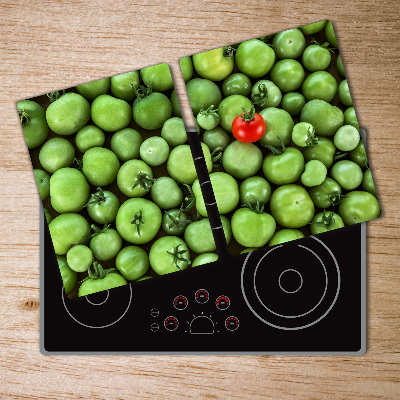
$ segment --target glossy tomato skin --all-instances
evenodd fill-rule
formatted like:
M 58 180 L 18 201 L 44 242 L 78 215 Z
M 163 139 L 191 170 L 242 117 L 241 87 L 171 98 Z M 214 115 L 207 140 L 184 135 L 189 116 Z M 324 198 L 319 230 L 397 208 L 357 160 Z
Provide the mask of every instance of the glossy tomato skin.
M 310 227 L 312 235 L 316 235 L 317 234 L 322 233 L 336 229 L 341 228 L 345 226 L 343 221 L 341 217 L 337 214 L 333 212 L 322 212 L 317 214 L 316 214 L 311 222 Z M 330 226 L 326 226 L 322 223 L 324 214 L 327 215 L 332 218 L 332 222 Z
M 260 114 L 263 118 L 266 124 L 266 128 L 265 133 L 259 142 L 262 146 L 270 145 L 278 148 L 281 144 L 281 139 L 285 146 L 289 144 L 291 140 L 292 136 L 292 132 L 294 127 L 294 123 L 293 119 L 289 113 L 285 110 L 273 107 L 268 107 L 268 108 L 261 110 Z
M 222 86 L 222 90 L 223 94 L 227 97 L 231 95 L 239 95 L 246 96 L 250 93 L 252 86 L 250 79 L 245 75 L 241 73 L 235 73 L 228 76 L 223 82 Z
M 73 271 L 78 272 L 84 272 L 89 269 L 93 262 L 93 254 L 91 250 L 87 246 L 78 244 L 72 247 L 67 253 L 66 258 L 68 265 Z
M 294 59 L 299 57 L 303 52 L 306 46 L 306 42 L 303 33 L 298 29 L 297 28 L 277 33 L 274 37 L 272 43 L 274 47 L 276 55 L 279 59 Z
M 218 260 L 218 255 L 214 253 L 204 253 L 196 257 L 191 265 L 191 267 L 195 267 L 201 265 L 202 265 L 213 262 Z
M 363 190 L 372 194 L 376 197 L 378 197 L 377 194 L 370 169 L 368 168 L 364 173 L 363 177 L 362 186 Z
M 78 296 L 80 297 L 88 295 L 94 293 L 106 290 L 125 285 L 128 284 L 126 280 L 123 276 L 116 272 L 112 272 L 107 274 L 104 278 L 100 279 L 88 279 L 83 282 L 80 287 Z
M 148 271 L 149 267 L 149 258 L 147 253 L 141 248 L 137 246 L 127 246 L 122 249 L 118 254 L 116 258 L 116 267 L 126 280 L 135 281 L 140 278 Z
M 175 236 L 179 236 L 184 233 L 185 230 L 189 223 L 190 223 L 188 217 L 184 212 L 179 209 L 170 209 L 163 214 L 161 226 L 165 233 L 169 235 Z
M 247 111 L 251 110 L 253 107 L 251 100 L 244 96 L 238 95 L 232 95 L 225 98 L 219 103 L 218 112 L 220 119 L 220 125 L 225 131 L 232 132 L 233 123 L 235 119 L 239 115 L 243 113 L 243 107 Z
M 73 291 L 77 283 L 77 273 L 70 268 L 67 263 L 66 257 L 64 256 L 58 256 L 57 254 L 57 260 L 62 279 L 65 291 L 67 296 Z
M 299 239 L 304 237 L 304 234 L 300 231 L 296 229 L 281 229 L 273 235 L 268 244 L 268 246 L 271 246 L 280 244 L 288 242 L 294 240 Z
M 325 165 L 321 161 L 315 160 L 311 160 L 305 164 L 305 169 L 301 177 L 301 181 L 303 185 L 309 187 L 313 187 L 321 184 L 325 180 L 327 173 L 327 169 Z
M 342 187 L 333 179 L 326 177 L 324 181 L 320 185 L 314 186 L 308 189 L 308 192 L 312 200 L 316 207 L 323 209 L 325 209 L 333 205 L 333 202 L 339 198 L 342 192 Z
M 357 188 L 362 182 L 363 177 L 363 173 L 360 167 L 355 163 L 349 160 L 340 160 L 333 165 L 331 169 L 331 177 L 338 182 L 343 189 L 348 190 L 353 190 Z
M 183 198 L 183 194 L 177 183 L 173 179 L 169 177 L 164 176 L 157 179 L 154 183 L 151 189 L 151 196 L 153 201 L 162 209 L 166 209 L 166 210 L 178 207 L 182 204 Z
M 122 245 L 122 239 L 116 229 L 109 228 L 93 237 L 90 242 L 90 248 L 92 251 L 94 256 L 97 260 L 104 261 L 110 260 L 116 256 L 121 249 Z
M 88 100 L 93 100 L 100 95 L 106 94 L 109 90 L 110 88 L 111 78 L 106 78 L 91 82 L 76 86 L 77 91 Z
M 269 182 L 263 178 L 258 176 L 251 176 L 243 181 L 240 186 L 239 190 L 240 194 L 240 201 L 242 205 L 249 204 L 256 204 L 258 200 L 258 202 L 266 204 L 270 199 L 272 191 Z
M 209 130 L 204 131 L 202 139 L 204 143 L 208 146 L 211 152 L 215 150 L 215 149 L 219 147 L 223 150 L 225 150 L 229 144 L 230 142 L 230 138 L 226 131 L 222 128 L 218 126 L 216 128 Z
M 203 78 L 208 79 L 212 81 L 219 81 L 224 79 L 231 74 L 234 66 L 234 60 L 233 55 L 227 55 L 227 47 L 216 49 L 193 55 L 193 65 L 198 74 Z
M 306 162 L 313 160 L 318 160 L 322 162 L 328 169 L 332 165 L 333 161 L 333 157 L 336 150 L 336 148 L 332 140 L 328 138 L 324 137 L 318 137 L 318 143 L 312 146 L 308 146 L 303 149 L 303 155 Z
M 380 209 L 378 201 L 374 195 L 368 192 L 362 191 L 353 191 L 348 193 L 341 203 L 340 203 L 338 208 L 338 212 L 341 217 L 346 225 L 350 225 L 371 220 L 380 217 Z
M 117 212 L 120 206 L 119 200 L 115 194 L 110 191 L 98 191 L 92 195 L 88 202 L 87 209 L 89 216 L 96 222 L 101 224 L 114 222 Z

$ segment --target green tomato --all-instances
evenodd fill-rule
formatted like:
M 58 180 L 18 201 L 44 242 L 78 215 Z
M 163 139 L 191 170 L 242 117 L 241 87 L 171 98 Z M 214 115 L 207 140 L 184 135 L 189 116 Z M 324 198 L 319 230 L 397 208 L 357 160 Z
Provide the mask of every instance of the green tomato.
M 275 53 L 271 47 L 265 43 L 257 39 L 253 39 L 241 43 L 236 50 L 235 57 L 236 64 L 240 71 L 241 72 L 251 78 L 259 78 L 267 74 L 273 66 L 275 61 Z
M 215 172 L 209 175 L 217 206 L 220 214 L 227 214 L 235 209 L 239 202 L 239 188 L 235 179 L 229 174 L 222 172 Z M 194 183 L 192 187 L 193 192 L 196 198 L 196 208 L 200 215 L 206 217 L 208 214 L 198 178 Z
M 89 185 L 84 175 L 79 170 L 72 168 L 61 168 L 52 175 L 50 179 L 50 197 L 52 206 L 57 212 L 61 213 L 80 212 L 89 200 L 90 192 Z
M 314 204 L 318 208 L 325 209 L 330 207 L 336 204 L 340 201 L 341 197 L 342 189 L 340 185 L 334 180 L 328 177 L 326 177 L 324 181 L 319 185 L 311 187 L 308 192 Z
M 90 217 L 96 222 L 102 224 L 110 223 L 114 221 L 116 217 L 120 204 L 118 197 L 110 191 L 104 191 L 100 188 L 98 188 L 98 191 L 92 194 L 87 204 L 87 210 Z
M 305 147 L 303 150 L 303 155 L 306 162 L 313 160 L 318 160 L 322 162 L 328 169 L 332 164 L 334 155 L 336 151 L 336 147 L 331 139 L 324 137 L 317 137 L 318 141 L 315 145 Z
M 307 162 L 305 166 L 305 170 L 301 176 L 301 181 L 304 186 L 311 187 L 320 185 L 325 179 L 327 175 L 327 169 L 325 165 L 320 161 L 316 160 L 312 160 Z
M 332 101 L 338 89 L 338 85 L 335 78 L 329 73 L 325 71 L 318 71 L 310 74 L 304 81 L 302 85 L 302 92 L 308 102 L 309 101 L 315 99 L 323 100 L 329 103 Z
M 339 101 L 340 99 L 341 103 L 348 107 L 352 107 L 353 106 L 353 102 L 351 96 L 348 84 L 347 79 L 345 79 L 339 84 L 338 91 Z
M 86 152 L 89 148 L 96 147 L 102 147 L 105 142 L 105 137 L 104 133 L 101 129 L 96 126 L 92 125 L 86 125 L 78 131 L 75 138 L 75 142 L 78 149 L 82 153 Z
M 304 50 L 306 45 L 305 39 L 303 33 L 298 29 L 297 28 L 277 33 L 273 38 L 272 43 L 274 47 L 276 55 L 279 59 L 294 59 L 300 57 Z
M 338 211 L 339 215 L 341 216 L 346 226 L 347 225 L 351 225 L 371 220 L 380 217 L 380 209 L 378 201 L 374 195 L 368 192 L 362 191 L 353 191 L 348 193 L 341 203 L 339 204 Z
M 172 209 L 167 211 L 163 214 L 161 226 L 165 233 L 169 235 L 175 236 L 179 236 L 183 234 L 188 224 L 190 224 L 192 221 L 188 219 L 188 216 L 180 209 Z
M 150 250 L 149 257 L 150 264 L 153 270 L 159 275 L 163 275 L 186 269 L 190 264 L 190 257 L 189 250 L 185 242 L 181 239 L 175 236 L 166 236 L 158 239 L 154 242 Z
M 152 90 L 159 92 L 165 91 L 173 88 L 173 83 L 172 78 L 168 64 L 165 63 L 157 65 L 141 69 L 140 71 L 140 75 L 142 79 L 146 86 L 151 86 Z
M 360 130 L 357 118 L 355 112 L 354 107 L 350 107 L 346 109 L 344 113 L 344 124 L 354 126 L 359 132 Z
M 201 109 L 196 119 L 199 126 L 204 129 L 212 129 L 216 127 L 218 125 L 219 121 L 219 117 L 216 111 L 216 110 L 209 111 L 209 109 L 205 110 Z
M 131 110 L 130 105 L 125 101 L 105 94 L 97 97 L 93 102 L 91 108 L 91 117 L 93 122 L 102 130 L 108 132 L 114 132 L 127 127 L 131 120 Z
M 116 155 L 109 149 L 98 147 L 94 147 L 87 150 L 84 154 L 82 160 L 82 170 L 88 181 L 95 186 L 105 186 L 111 184 L 116 179 L 120 164 Z
M 199 113 L 201 108 L 206 109 L 212 105 L 218 107 L 222 99 L 221 91 L 217 85 L 213 81 L 206 79 L 196 78 L 189 81 L 186 86 L 187 93 L 194 116 Z
M 281 230 L 275 233 L 270 240 L 268 244 L 268 246 L 272 246 L 285 243 L 290 241 L 299 239 L 304 238 L 304 234 L 300 231 L 296 229 L 281 229 Z
M 299 228 L 308 224 L 312 219 L 314 215 L 314 205 L 307 191 L 301 186 L 293 184 L 289 184 L 278 187 L 272 194 L 270 201 L 270 207 L 271 213 L 277 223 L 286 228 Z
M 246 143 L 236 140 L 229 144 L 223 153 L 222 160 L 222 165 L 226 172 L 236 178 L 240 179 L 244 179 L 254 175 L 259 171 L 263 162 L 263 156 L 261 151 L 257 146 L 252 143 Z
M 82 96 L 76 93 L 69 92 L 63 95 L 49 105 L 46 111 L 46 118 L 48 125 L 53 132 L 60 135 L 70 135 L 75 133 L 84 126 L 86 125 L 90 118 L 91 108 L 89 102 Z
M 134 89 L 138 89 L 140 81 L 139 71 L 133 71 L 111 77 L 111 91 L 114 96 L 119 99 L 127 101 L 132 101 L 136 96 Z
M 344 125 L 339 128 L 334 137 L 334 143 L 337 148 L 338 149 L 345 152 L 351 151 L 355 149 L 360 141 L 360 134 L 358 130 L 354 127 L 350 125 Z
M 91 82 L 76 86 L 76 90 L 79 91 L 77 92 L 89 100 L 93 100 L 97 97 L 101 95 L 105 94 L 109 91 L 111 82 L 111 78 L 105 78 L 103 79 L 102 79 Z
M 51 224 L 50 223 L 53 219 L 53 218 L 48 209 L 44 207 L 43 210 L 44 208 L 44 212 L 47 224 Z
M 343 189 L 348 190 L 353 190 L 358 187 L 362 183 L 363 175 L 361 168 L 355 163 L 349 160 L 342 160 L 337 162 L 332 166 L 331 171 L 331 177 L 338 182 Z
M 276 155 L 272 153 L 267 154 L 262 165 L 263 172 L 268 181 L 280 185 L 291 183 L 293 183 L 299 179 L 304 170 L 304 158 L 302 153 L 297 149 L 293 147 L 287 147 L 282 154 Z
M 124 162 L 129 160 L 138 158 L 140 153 L 140 147 L 143 141 L 142 135 L 134 129 L 130 128 L 125 128 L 114 133 L 111 139 L 111 149 L 116 155 L 120 160 Z
M 190 56 L 188 56 L 180 59 L 180 66 L 185 83 L 192 79 L 193 73 L 193 65 L 192 60 Z
M 76 244 L 88 244 L 91 232 L 89 224 L 83 216 L 75 213 L 65 213 L 67 214 L 62 214 L 53 219 L 49 225 L 49 229 L 56 255 L 65 255 L 72 246 Z
M 68 296 L 74 289 L 77 283 L 77 273 L 70 268 L 67 263 L 66 257 L 64 256 L 58 256 L 57 254 L 57 260 L 62 279 L 66 295 Z
M 93 254 L 91 249 L 84 245 L 76 245 L 71 248 L 67 253 L 66 258 L 68 265 L 73 271 L 78 272 L 83 272 L 87 271 L 93 262 Z
M 149 257 L 147 253 L 141 248 L 137 246 L 127 246 L 121 250 L 118 254 L 116 258 L 116 267 L 125 279 L 131 281 L 136 281 L 144 275 L 148 271 L 149 267 Z
M 285 59 L 276 63 L 272 69 L 270 74 L 270 78 L 278 87 L 282 92 L 289 92 L 296 91 L 302 84 L 304 80 L 305 74 L 304 70 L 302 66 L 298 61 L 291 59 Z
M 170 209 L 178 207 L 182 203 L 183 199 L 183 194 L 177 183 L 171 178 L 165 176 L 157 179 L 152 186 L 151 191 L 151 197 L 154 202 L 162 209 Z
M 161 128 L 165 122 L 171 117 L 172 111 L 171 101 L 163 93 L 154 92 L 149 95 L 141 99 L 136 99 L 132 109 L 133 117 L 136 123 L 143 129 L 152 130 Z
M 247 208 L 241 208 L 234 213 L 231 220 L 232 233 L 236 241 L 241 245 L 247 247 L 262 247 L 270 240 L 274 233 L 276 228 L 276 223 L 273 217 L 269 214 L 265 212 L 257 213 Z
M 303 108 L 299 119 L 303 122 L 309 122 L 314 126 L 316 134 L 319 136 L 327 136 L 325 137 L 333 136 L 336 132 L 344 123 L 344 116 L 342 111 L 338 107 L 334 106 L 323 100 L 318 99 L 314 99 L 307 102 Z
M 328 43 L 323 45 L 315 44 L 311 45 L 306 48 L 302 56 L 302 62 L 305 68 L 312 72 L 318 71 L 322 71 L 327 69 L 331 61 L 331 55 L 330 51 L 326 48 L 328 44 Z
M 334 31 L 333 26 L 331 21 L 327 21 L 327 23 L 325 27 L 325 32 L 326 38 L 331 45 L 332 46 L 335 48 L 338 48 L 338 46 Z
M 122 245 L 122 239 L 116 229 L 110 228 L 106 228 L 102 230 L 99 229 L 93 225 L 91 226 L 95 229 L 95 233 L 90 242 L 90 248 L 94 256 L 97 260 L 104 261 L 110 260 L 115 257 L 121 249 Z
M 117 176 L 117 184 L 120 191 L 124 194 L 129 197 L 143 197 L 147 193 L 148 193 L 151 187 L 153 175 L 152 169 L 144 161 L 133 159 L 135 160 L 130 160 L 124 163 L 119 170 Z
M 218 260 L 218 255 L 214 253 L 205 253 L 201 254 L 195 258 L 191 265 L 191 267 L 195 267 L 197 266 L 206 264 L 211 263 Z
M 33 171 L 34 173 L 39 192 L 41 200 L 45 199 L 49 196 L 50 192 L 50 177 L 44 170 L 38 169 L 34 169 Z
M 266 125 L 266 130 L 263 137 L 259 141 L 260 145 L 266 146 L 271 145 L 269 146 L 279 147 L 282 141 L 285 146 L 289 144 L 291 140 L 292 132 L 294 127 L 294 123 L 293 119 L 290 114 L 286 111 L 278 108 L 272 107 L 268 107 L 268 108 L 261 110 L 259 114 L 264 118 Z
M 203 78 L 208 79 L 212 81 L 220 81 L 224 79 L 231 74 L 234 66 L 234 58 L 232 53 L 227 47 L 223 47 L 197 54 L 193 55 L 193 65 L 197 73 Z
M 183 144 L 187 142 L 187 136 L 185 127 L 182 118 L 176 117 L 172 117 L 165 122 L 162 128 L 161 132 L 161 136 L 169 145 L 174 147 Z
M 255 250 L 258 250 L 258 248 L 246 248 L 239 253 L 239 254 L 243 254 L 248 253 Z
M 75 156 L 75 150 L 72 144 L 67 140 L 60 137 L 56 137 L 49 140 L 44 144 L 40 150 L 39 155 L 39 160 L 43 168 L 48 172 L 52 174 L 59 169 L 71 166 L 74 160 Z
M 304 122 L 300 122 L 295 125 L 292 132 L 292 139 L 295 144 L 300 147 L 312 146 L 313 145 L 317 143 L 316 140 L 317 140 L 314 135 L 314 128 L 311 124 Z
M 169 153 L 169 146 L 167 142 L 162 138 L 157 136 L 154 136 L 147 139 L 141 144 L 140 149 L 140 156 L 145 162 L 151 166 L 157 166 L 162 164 L 168 159 Z
M 338 71 L 340 75 L 344 78 L 345 78 L 345 73 L 341 57 L 340 53 L 337 58 L 336 65 Z
M 318 234 L 344 227 L 344 223 L 342 219 L 339 215 L 335 213 L 330 211 L 328 212 L 324 211 L 315 215 L 313 219 L 310 224 L 310 227 L 312 235 Z
M 243 113 L 243 108 L 248 112 L 253 106 L 252 102 L 246 97 L 239 95 L 232 95 L 225 98 L 219 103 L 218 114 L 220 118 L 220 126 L 228 132 L 232 133 L 232 124 L 235 118 L 239 115 Z
M 298 115 L 301 111 L 305 104 L 306 103 L 305 98 L 301 93 L 295 92 L 289 92 L 284 95 L 281 102 L 281 108 L 286 111 L 292 116 Z
M 303 26 L 299 28 L 303 33 L 303 34 L 308 35 L 314 34 L 320 32 L 325 26 L 327 22 L 325 19 L 324 21 L 322 21 L 306 25 Z
M 361 167 L 365 167 L 367 163 L 367 158 L 365 148 L 362 140 L 361 139 L 355 149 L 350 152 L 350 160 L 354 162 Z
M 282 98 L 282 94 L 279 88 L 272 82 L 268 80 L 261 80 L 256 82 L 251 90 L 251 94 L 253 102 L 256 105 L 260 108 L 263 109 L 267 107 L 277 107 L 281 102 Z
M 225 97 L 232 95 L 237 95 L 248 96 L 251 91 L 252 85 L 249 77 L 241 73 L 235 73 L 228 76 L 223 82 L 222 87 L 222 91 Z
M 17 108 L 21 121 L 26 142 L 28 149 L 31 149 L 36 147 L 43 143 L 46 139 L 49 132 L 49 128 L 46 121 L 46 113 L 44 109 L 37 103 L 33 101 L 29 100 L 24 100 L 17 103 Z
M 230 142 L 230 138 L 226 131 L 219 126 L 209 130 L 205 130 L 203 134 L 202 140 L 209 148 L 211 152 L 218 148 L 218 147 L 224 150 L 226 149 Z
M 131 243 L 136 244 L 143 244 L 151 241 L 158 232 L 161 226 L 162 215 L 159 207 L 151 201 L 140 198 L 133 198 L 125 201 L 119 208 L 116 219 L 116 227 L 122 238 Z
M 265 204 L 270 200 L 271 194 L 272 192 L 270 184 L 264 178 L 257 176 L 253 176 L 244 180 L 240 185 L 239 191 L 240 197 L 240 203 L 244 205 L 248 204 L 252 205 L 257 203 L 257 202 Z
M 176 181 L 180 183 L 191 184 L 197 179 L 197 174 L 194 163 L 190 147 L 189 145 L 179 145 L 172 150 L 168 159 L 167 164 L 167 169 L 170 176 Z M 211 154 L 208 146 L 201 142 L 201 145 L 208 173 L 210 173 L 212 169 L 212 165 Z
M 152 276 L 144 276 L 141 278 L 136 280 L 135 282 L 138 282 L 146 280 L 153 278 Z
M 171 101 L 172 111 L 175 117 L 180 117 L 181 119 L 182 115 L 180 108 L 175 90 L 174 90 L 171 92 L 170 103 Z
M 363 190 L 372 194 L 376 197 L 377 197 L 377 194 L 370 169 L 369 168 L 364 172 L 363 177 L 362 186 Z
M 210 222 L 208 218 L 205 218 L 198 221 L 194 222 L 187 226 L 184 235 L 184 239 L 190 249 L 191 250 L 199 254 L 213 252 L 216 250 L 216 246 L 211 227 Z M 221 215 L 220 217 L 225 237 L 227 244 L 229 244 L 232 235 L 231 228 L 229 221 L 225 216 Z

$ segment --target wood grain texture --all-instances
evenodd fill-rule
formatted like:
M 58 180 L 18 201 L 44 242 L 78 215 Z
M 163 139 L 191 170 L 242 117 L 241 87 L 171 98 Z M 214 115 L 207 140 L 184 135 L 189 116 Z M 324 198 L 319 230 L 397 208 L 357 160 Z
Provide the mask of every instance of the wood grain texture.
M 400 4 L 398 0 L 324 1 L 222 1 L 112 1 L 48 0 L 27 2 L 0 0 L 0 202 L 0 399 L 187 399 L 398 399 L 400 395 L 400 272 L 400 221 L 398 196 L 400 175 L 400 128 L 399 124 L 400 58 Z M 200 51 L 328 18 L 334 21 L 361 125 L 368 128 L 369 155 L 383 208 L 383 217 L 368 224 L 368 350 L 366 355 L 357 357 L 197 356 L 42 356 L 39 351 L 39 198 L 15 106 L 18 100 L 162 62 L 170 63 L 175 78 L 180 77 L 178 58 Z M 186 117 L 190 108 L 180 83 L 179 93 Z

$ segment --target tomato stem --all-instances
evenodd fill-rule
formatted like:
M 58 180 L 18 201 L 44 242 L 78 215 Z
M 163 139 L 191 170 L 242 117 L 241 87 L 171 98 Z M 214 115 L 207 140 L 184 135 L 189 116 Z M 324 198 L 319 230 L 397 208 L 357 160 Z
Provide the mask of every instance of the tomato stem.
M 343 199 L 347 197 L 346 195 L 343 195 L 337 191 L 333 191 L 332 193 L 328 194 L 328 201 L 334 206 L 339 204 Z
M 280 147 L 275 147 L 271 145 L 267 145 L 263 147 L 265 147 L 269 150 L 275 155 L 280 155 L 284 153 L 285 151 L 285 146 L 283 142 L 279 136 L 277 136 L 277 137 L 280 142 Z
M 116 268 L 104 269 L 103 268 L 98 262 L 95 262 L 89 267 L 88 272 L 88 276 L 79 283 L 82 283 L 87 280 L 91 279 L 95 280 L 98 279 L 102 279 L 108 274 L 117 270 Z M 93 266 L 94 272 L 90 271 L 92 266 Z
M 79 170 L 82 170 L 83 168 L 83 163 L 82 161 L 77 159 L 78 158 L 74 158 L 74 159 L 73 163 L 74 161 L 77 165 L 77 169 Z
M 107 224 L 107 221 L 106 221 L 102 229 L 98 228 L 96 225 L 92 224 L 91 227 L 91 229 L 95 232 L 88 238 L 91 238 L 100 234 L 106 232 L 111 225 L 112 224 Z
M 223 149 L 220 147 L 218 147 L 214 149 L 211 154 L 212 165 L 215 167 L 219 167 L 221 165 L 221 161 L 223 153 Z
M 106 200 L 106 196 L 104 195 L 104 191 L 99 187 L 98 187 L 96 192 L 92 194 L 88 202 L 85 206 L 86 207 L 90 204 L 100 204 L 105 202 Z
M 187 250 L 179 250 L 179 247 L 183 245 L 182 243 L 175 247 L 174 252 L 166 251 L 166 252 L 174 257 L 174 263 L 178 270 L 182 270 L 181 269 L 178 264 L 178 260 L 181 261 L 185 262 L 189 265 L 191 264 L 190 260 L 184 257 L 183 258 L 183 254 L 187 252 Z
M 331 212 L 327 212 L 324 210 L 321 221 L 310 223 L 310 225 L 316 225 L 325 227 L 328 230 L 330 230 L 333 226 L 335 222 L 334 215 L 334 213 L 330 211 Z
M 133 104 L 134 105 L 139 101 L 152 94 L 152 87 L 151 83 L 147 85 L 140 85 L 137 89 L 132 83 L 131 85 L 136 96 L 135 100 Z
M 131 224 L 135 224 L 137 229 L 137 234 L 138 232 L 139 237 L 141 237 L 140 226 L 141 225 L 145 223 L 143 219 L 142 212 L 142 210 L 140 210 L 134 214 L 134 218 L 131 222 Z
M 258 214 L 259 214 L 263 213 L 265 205 L 264 203 L 259 201 L 251 200 L 243 205 L 243 207 L 249 208 L 252 211 Z
M 219 120 L 219 116 L 217 112 L 221 109 L 213 109 L 214 105 L 211 105 L 211 106 L 204 110 L 205 109 L 201 108 L 198 115 L 200 115 L 211 116 Z
M 236 50 L 235 48 L 231 46 L 226 46 L 228 47 L 224 50 L 223 55 L 225 57 L 231 57 L 235 54 Z
M 252 94 L 252 98 L 253 104 L 260 105 L 263 101 L 268 99 L 268 90 L 265 84 L 263 83 L 262 83 L 257 86 L 258 93 L 256 93 Z
M 255 115 L 255 110 L 254 106 L 250 109 L 251 110 L 247 112 L 244 107 L 241 107 L 242 111 L 243 109 L 243 114 L 236 114 L 244 120 L 246 121 L 250 121 L 254 119 Z
M 186 197 L 185 195 L 184 201 L 181 206 L 182 210 L 186 212 L 190 210 L 195 204 L 195 196 L 193 191 L 191 187 L 187 184 L 182 184 L 188 189 L 189 193 Z
M 63 91 L 58 91 L 52 92 L 46 95 L 49 97 L 51 103 L 57 100 L 62 96 L 65 94 L 65 90 L 61 90 Z
M 137 175 L 135 183 L 132 188 L 132 190 L 136 187 L 140 185 L 146 192 L 148 192 L 156 180 L 152 178 L 150 174 L 146 172 L 140 171 Z
M 194 221 L 182 219 L 182 211 L 183 213 L 182 205 L 177 216 L 175 217 L 170 214 L 167 214 L 167 217 L 172 221 L 169 226 L 168 229 L 170 230 L 173 228 L 181 229 L 182 228 L 186 226 L 184 225 L 188 225 Z
M 30 122 L 30 117 L 28 113 L 27 114 L 26 109 L 23 109 L 18 111 L 20 119 L 22 126 L 24 126 Z
M 306 141 L 306 146 L 311 146 L 315 145 L 319 143 L 319 141 L 318 137 L 315 136 L 315 130 L 314 126 L 310 127 L 309 126 L 308 133 Z

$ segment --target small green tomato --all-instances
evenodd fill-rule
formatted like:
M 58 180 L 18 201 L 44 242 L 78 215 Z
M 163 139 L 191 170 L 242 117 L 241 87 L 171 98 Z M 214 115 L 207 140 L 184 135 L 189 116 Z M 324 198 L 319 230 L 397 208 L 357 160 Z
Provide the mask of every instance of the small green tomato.
M 321 161 L 317 160 L 311 160 L 305 164 L 305 170 L 301 176 L 301 181 L 305 186 L 310 187 L 316 186 L 321 184 L 325 180 L 327 173 L 327 169 L 325 165 Z

